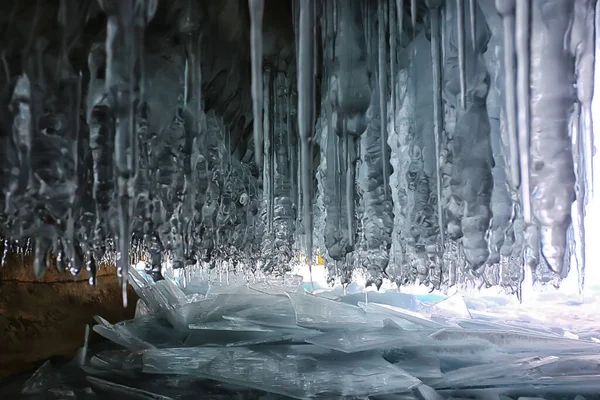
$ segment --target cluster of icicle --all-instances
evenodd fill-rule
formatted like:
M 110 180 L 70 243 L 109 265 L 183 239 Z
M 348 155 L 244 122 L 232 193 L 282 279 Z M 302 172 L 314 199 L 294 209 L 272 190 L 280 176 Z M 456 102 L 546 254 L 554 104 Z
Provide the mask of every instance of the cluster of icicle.
M 211 111 L 205 112 L 202 96 L 200 28 L 196 1 L 186 0 L 178 28 L 184 37 L 185 57 L 166 62 L 144 53 L 144 30 L 156 11 L 157 1 L 101 0 L 101 6 L 108 17 L 106 41 L 91 49 L 86 74 L 70 69 L 66 47 L 58 57 L 62 62 L 50 63 L 42 41 L 36 44 L 15 84 L 8 75 L 4 86 L 14 88 L 3 116 L 10 121 L 3 139 L 2 158 L 0 228 L 5 240 L 3 258 L 27 238 L 34 238 L 36 275 L 44 274 L 50 254 L 56 254 L 58 267 L 77 275 L 85 266 L 93 280 L 97 264 L 108 254 L 115 255 L 125 299 L 130 255 L 144 253 L 157 278 L 167 256 L 176 268 L 202 263 L 213 266 L 220 260 L 284 274 L 300 249 L 311 264 L 314 246 L 325 256 L 331 274 L 348 283 L 355 267 L 367 269 L 376 287 L 387 277 L 401 284 L 418 281 L 439 289 L 470 281 L 504 286 L 517 293 L 528 270 L 536 281 L 557 283 L 568 273 L 569 257 L 574 252 L 583 285 L 583 213 L 591 188 L 592 129 L 591 106 L 594 71 L 595 0 L 404 1 L 400 0 L 293 0 L 293 22 L 296 35 L 296 73 L 280 71 L 262 60 L 264 0 L 249 0 L 255 159 L 262 171 L 261 180 L 252 176 L 249 166 L 230 156 L 223 122 Z M 315 145 L 320 152 L 319 165 L 314 168 Z
M 309 70 L 314 53 L 322 54 L 320 112 L 316 123 L 315 140 L 320 146 L 316 234 L 323 234 L 331 273 L 347 282 L 353 268 L 362 267 L 370 272 L 372 283 L 379 285 L 386 276 L 401 284 L 418 281 L 439 289 L 470 282 L 475 285 L 501 285 L 518 295 L 527 274 L 534 282 L 558 284 L 569 273 L 570 259 L 576 259 L 581 288 L 584 280 L 584 210 L 592 191 L 592 130 L 591 107 L 594 73 L 596 1 L 582 0 L 572 2 L 532 0 L 516 1 L 395 1 L 315 2 L 298 0 L 295 4 L 300 15 L 296 41 L 312 41 L 317 49 L 309 53 L 298 52 L 300 74 Z M 315 84 L 299 81 L 298 93 L 312 93 Z M 321 17 L 303 26 L 302 13 L 313 16 Z M 316 23 L 320 41 L 313 39 Z M 305 175 L 310 172 L 309 166 L 302 166 Z

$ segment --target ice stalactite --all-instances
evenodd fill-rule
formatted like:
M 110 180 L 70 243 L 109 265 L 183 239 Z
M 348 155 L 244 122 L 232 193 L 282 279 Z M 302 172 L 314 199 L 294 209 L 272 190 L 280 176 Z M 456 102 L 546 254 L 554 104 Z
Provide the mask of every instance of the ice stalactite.
M 569 132 L 569 120 L 576 97 L 574 89 L 574 61 L 562 44 L 570 26 L 573 13 L 573 6 L 572 2 L 532 0 L 531 7 L 530 59 L 531 63 L 530 83 L 531 97 L 531 131 L 529 151 L 530 157 L 531 207 L 535 223 L 539 224 L 540 230 L 542 254 L 550 269 L 560 275 L 563 269 L 566 249 L 566 236 L 571 220 L 571 205 L 575 199 L 575 179 Z M 521 154 L 527 153 L 527 148 L 520 148 Z M 553 68 L 546 68 L 547 63 L 552 63 Z M 523 21 L 516 21 L 518 27 Z M 517 20 L 519 16 L 517 7 Z
M 585 279 L 586 259 L 585 246 L 586 242 L 585 225 L 585 217 L 586 207 L 593 193 L 594 188 L 593 163 L 593 155 L 594 143 L 593 136 L 592 103 L 594 87 L 595 47 L 595 22 L 596 1 L 588 0 L 580 0 L 574 3 L 574 19 L 571 31 L 571 51 L 575 57 L 577 95 L 580 105 L 579 118 L 573 123 L 578 124 L 576 131 L 572 135 L 574 164 L 576 179 L 576 200 L 572 224 L 575 237 L 576 264 L 578 272 L 579 290 L 582 294 Z
M 136 152 L 135 115 L 135 105 L 138 100 L 140 83 L 140 65 L 144 60 L 139 59 L 139 46 L 144 46 L 143 35 L 139 36 L 138 29 L 143 29 L 156 13 L 157 1 L 142 2 L 140 8 L 132 1 L 122 1 L 116 2 L 109 0 L 100 2 L 108 16 L 106 46 L 106 90 L 109 96 L 110 109 L 114 116 L 115 130 L 115 146 L 114 150 L 115 170 L 117 175 L 118 199 L 118 265 L 123 295 L 123 304 L 127 305 L 127 289 L 129 261 L 131 219 L 130 200 L 133 194 L 133 178 L 136 174 L 135 165 Z
M 477 0 L 469 0 L 469 5 L 470 27 L 470 33 L 471 43 L 474 49 L 476 47 L 477 39 L 477 34 L 476 36 L 477 28 Z
M 504 110 L 506 121 L 506 127 L 508 143 L 508 151 L 507 164 L 510 174 L 510 182 L 513 190 L 518 190 L 521 180 L 520 169 L 519 147 L 517 125 L 516 69 L 515 48 L 515 0 L 496 0 L 495 7 L 502 19 L 502 28 L 493 20 L 497 17 L 485 2 L 482 6 L 489 25 L 495 29 L 495 36 L 503 35 L 503 40 L 502 47 L 498 44 L 498 49 L 502 51 L 503 56 L 504 82 Z
M 399 61 L 399 70 L 392 82 L 396 87 L 396 106 L 392 115 L 392 127 L 388 140 L 391 151 L 390 161 L 393 167 L 393 172 L 390 178 L 390 183 L 394 209 L 394 225 L 392 249 L 393 253 L 392 264 L 387 271 L 390 277 L 401 284 L 406 281 L 413 281 L 412 271 L 405 261 L 408 248 L 408 244 L 405 235 L 408 222 L 407 204 L 408 200 L 407 194 L 408 190 L 406 178 L 406 167 L 408 156 L 408 148 L 406 144 L 406 137 L 409 127 L 409 117 L 410 107 L 407 93 L 409 76 L 407 68 L 403 68 Z
M 441 31 L 440 2 L 429 2 L 430 12 L 430 27 L 431 31 L 430 35 L 431 47 L 432 71 L 433 97 L 433 129 L 435 152 L 435 168 L 438 222 L 439 232 L 439 240 L 437 253 L 443 253 L 445 246 L 445 229 L 442 190 L 442 172 L 441 145 L 444 126 L 443 125 L 444 107 L 442 95 L 442 85 L 443 85 L 441 49 L 442 45 L 441 40 Z
M 411 16 L 411 27 L 414 35 L 416 31 L 417 21 L 418 11 L 417 0 L 411 0 L 410 4 Z
M 292 133 L 287 130 L 292 126 L 286 123 L 290 117 L 288 97 L 290 93 L 290 84 L 282 71 L 273 71 L 269 68 L 265 73 L 264 132 L 264 176 L 263 207 L 266 219 L 265 230 L 263 237 L 263 257 L 265 261 L 264 270 L 270 272 L 285 273 L 292 256 L 293 223 L 295 219 L 294 206 L 296 199 L 292 197 L 290 171 L 293 167 L 289 152 L 296 150 L 287 142 Z
M 489 37 L 488 27 L 479 24 L 477 35 L 477 46 L 473 49 L 466 48 L 464 71 L 460 68 L 460 63 L 447 59 L 447 64 L 450 69 L 447 74 L 446 89 L 449 93 L 445 100 L 456 107 L 461 101 L 460 77 L 461 73 L 466 73 L 466 107 L 457 109 L 456 122 L 450 145 L 452 149 L 452 171 L 451 188 L 452 196 L 449 200 L 448 211 L 453 217 L 449 220 L 448 230 L 452 232 L 451 224 L 460 223 L 460 230 L 453 237 L 462 237 L 462 243 L 466 258 L 473 269 L 479 268 L 487 261 L 489 254 L 486 236 L 491 217 L 490 206 L 493 185 L 492 168 L 494 164 L 490 142 L 490 126 L 486 106 L 486 99 L 489 88 L 489 78 L 481 57 Z M 454 42 L 455 48 L 460 49 L 461 34 L 450 35 L 450 42 Z M 462 7 L 454 7 L 454 13 L 463 13 Z M 459 80 L 451 75 L 452 68 L 459 76 Z M 452 47 L 445 54 L 449 58 Z
M 397 147 L 393 145 L 394 151 L 394 175 L 397 180 L 391 187 L 397 187 L 397 198 L 394 203 L 397 222 L 395 230 L 401 233 L 403 258 L 407 269 L 402 271 L 401 281 L 417 279 L 421 282 L 429 282 L 430 272 L 429 267 L 435 264 L 438 226 L 436 221 L 435 170 L 435 138 L 433 134 L 433 113 L 429 118 L 421 117 L 417 110 L 433 110 L 433 95 L 431 60 L 431 47 L 425 36 L 425 32 L 421 31 L 406 50 L 400 53 L 401 70 L 398 77 L 397 126 Z M 420 83 L 417 91 L 416 82 Z
M 381 285 L 383 276 L 389 262 L 389 251 L 391 247 L 391 239 L 393 227 L 393 208 L 391 198 L 387 200 L 383 186 L 384 182 L 383 178 L 381 146 L 379 142 L 383 140 L 381 124 L 378 112 L 380 112 L 379 103 L 379 88 L 376 88 L 373 93 L 369 115 L 369 124 L 365 133 L 361 140 L 361 148 L 362 164 L 359 175 L 359 183 L 363 192 L 365 206 L 364 215 L 364 233 L 366 244 L 366 250 L 362 265 L 369 271 L 370 275 L 377 287 Z M 389 158 L 383 160 L 389 164 Z
M 491 206 L 492 218 L 488 242 L 490 255 L 487 261 L 488 267 L 494 268 L 500 261 L 502 256 L 509 256 L 513 245 L 513 235 L 509 231 L 513 229 L 512 222 L 513 218 L 514 202 L 511 197 L 511 191 L 516 198 L 516 189 L 518 181 L 510 180 L 510 174 L 514 170 L 512 162 L 516 160 L 518 172 L 518 149 L 513 148 L 516 143 L 516 118 L 513 112 L 509 118 L 507 110 L 510 106 L 516 111 L 514 100 L 514 77 L 509 79 L 508 75 L 514 75 L 514 55 L 508 57 L 509 71 L 503 63 L 507 58 L 503 51 L 514 52 L 514 39 L 507 48 L 506 40 L 511 40 L 503 34 L 507 26 L 502 24 L 506 22 L 507 16 L 498 14 L 493 4 L 480 1 L 479 5 L 483 15 L 482 21 L 486 22 L 491 34 L 484 57 L 486 65 L 490 78 L 490 89 L 487 96 L 486 106 L 490 125 L 490 136 L 494 165 L 492 172 L 494 184 L 492 194 Z M 512 84 L 512 94 L 504 90 L 508 85 L 503 84 L 507 78 Z M 517 158 L 513 161 L 513 151 Z M 511 27 L 514 31 L 514 19 Z M 510 101 L 505 98 L 513 96 Z
M 194 219 L 194 213 L 197 201 L 197 188 L 195 184 L 198 178 L 197 170 L 195 166 L 200 155 L 200 149 L 205 146 L 200 133 L 205 129 L 205 118 L 202 99 L 202 80 L 201 53 L 202 33 L 201 29 L 199 4 L 192 0 L 188 0 L 183 3 L 183 8 L 178 21 L 178 27 L 185 46 L 186 62 L 184 93 L 184 116 L 186 120 L 186 124 L 185 167 L 184 205 L 183 210 L 185 217 L 183 221 L 183 237 L 185 265 L 190 266 L 196 263 L 196 256 L 194 252 L 196 241 L 196 235 L 193 231 Z
M 323 101 L 322 128 L 327 136 L 321 145 L 328 166 L 325 176 L 326 181 L 325 192 L 326 221 L 325 234 L 325 242 L 329 256 L 339 264 L 345 264 L 347 254 L 354 250 L 356 230 L 355 201 L 356 203 L 355 174 L 358 146 L 358 140 L 365 130 L 366 119 L 365 115 L 368 105 L 368 97 L 370 90 L 367 74 L 367 70 L 364 32 L 361 20 L 362 5 L 358 2 L 342 7 L 326 8 L 327 15 L 325 17 L 327 25 L 324 53 L 327 58 L 326 65 L 328 88 Z M 344 265 L 343 269 L 349 269 L 349 265 Z
M 466 64 L 465 23 L 465 19 L 464 0 L 456 0 L 455 3 L 456 33 L 457 46 L 458 50 L 458 65 L 460 88 L 460 104 L 462 108 L 466 108 L 466 92 L 467 88 L 466 77 L 466 69 L 465 62 Z M 475 41 L 473 44 L 473 48 L 475 48 Z
M 262 120 L 263 94 L 263 84 L 262 80 L 263 76 L 263 37 L 262 33 L 264 5 L 264 0 L 249 0 L 249 4 L 251 23 L 250 35 L 252 63 L 252 93 L 254 126 L 254 139 L 255 163 L 260 167 L 263 161 L 263 128 L 260 122 Z
M 274 117 L 276 121 L 274 128 L 274 145 L 275 149 L 274 174 L 274 188 L 275 202 L 274 206 L 275 244 L 278 251 L 276 259 L 280 267 L 280 272 L 288 272 L 289 262 L 292 258 L 293 225 L 295 220 L 296 199 L 292 191 L 293 181 L 291 172 L 297 169 L 292 156 L 295 152 L 295 148 L 290 141 L 292 136 L 290 119 L 292 114 L 290 108 L 291 85 L 289 80 L 283 72 L 277 72 L 275 88 L 275 104 Z
M 384 195 L 386 199 L 390 199 L 389 192 L 389 162 L 387 138 L 388 137 L 387 114 L 388 82 L 388 63 L 387 48 L 386 44 L 388 4 L 384 1 L 379 1 L 377 9 L 377 18 L 378 40 L 377 53 L 378 57 L 377 64 L 377 77 L 379 88 L 380 123 L 381 135 L 381 149 L 382 171 Z
M 517 62 L 516 99 L 518 123 L 517 121 L 519 153 L 521 208 L 526 225 L 532 224 L 531 203 L 531 162 L 530 157 L 531 133 L 530 84 L 531 67 L 530 50 L 531 40 L 530 36 L 531 32 L 530 0 L 516 2 L 515 13 L 515 45 Z
M 263 179 L 263 212 L 265 215 L 265 235 L 271 236 L 272 232 L 273 218 L 274 194 L 274 168 L 273 164 L 274 160 L 272 155 L 274 150 L 273 143 L 273 126 L 272 122 L 273 111 L 272 107 L 273 99 L 273 80 L 271 67 L 269 66 L 264 69 L 262 82 L 264 83 L 263 92 L 263 112 L 262 116 L 263 144 L 263 152 L 267 154 L 263 159 Z
M 312 270 L 313 225 L 312 210 L 313 176 L 312 155 L 315 117 L 313 103 L 315 99 L 315 13 L 314 4 L 308 0 L 300 0 L 300 6 L 298 36 L 298 115 L 298 129 L 299 133 L 301 158 L 300 162 L 301 176 L 301 184 L 303 196 L 303 219 L 306 244 L 306 252 L 310 270 Z

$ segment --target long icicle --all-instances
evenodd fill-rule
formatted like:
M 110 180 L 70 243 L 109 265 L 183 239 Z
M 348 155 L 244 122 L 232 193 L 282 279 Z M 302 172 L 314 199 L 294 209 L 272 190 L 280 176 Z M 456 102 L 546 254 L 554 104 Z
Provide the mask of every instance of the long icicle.
M 520 0 L 516 2 L 516 29 L 517 73 L 518 140 L 519 145 L 521 192 L 521 196 L 523 215 L 526 224 L 530 224 L 532 220 L 530 192 L 529 145 L 530 147 L 530 90 L 529 75 L 530 71 L 529 44 L 529 28 L 530 0 Z
M 574 169 L 576 180 L 576 197 L 575 206 L 576 212 L 573 218 L 572 224 L 575 242 L 575 258 L 577 267 L 578 279 L 578 291 L 580 296 L 582 296 L 585 282 L 586 258 L 585 246 L 586 242 L 585 237 L 585 212 L 586 186 L 585 167 L 583 162 L 584 154 L 584 137 L 586 133 L 584 130 L 585 118 L 581 115 L 582 107 L 576 102 L 572 120 L 572 148 L 574 165 Z
M 345 152 L 346 160 L 345 158 L 346 168 L 346 200 L 347 222 L 348 236 L 350 245 L 354 247 L 355 237 L 354 231 L 355 207 L 354 199 L 355 189 L 355 170 L 354 166 L 355 150 L 354 139 L 350 137 L 347 131 L 347 121 L 344 119 L 343 126 L 343 136 L 345 143 Z
M 460 86 L 460 103 L 463 109 L 466 107 L 466 80 L 465 57 L 466 57 L 465 50 L 465 32 L 464 9 L 464 0 L 455 0 L 455 2 L 457 17 L 456 19 L 457 25 L 458 59 Z
M 476 33 L 477 23 L 476 16 L 477 4 L 476 0 L 469 0 L 469 8 L 470 24 L 470 28 L 471 42 L 473 49 L 475 49 L 476 43 Z
M 298 59 L 298 119 L 299 135 L 301 142 L 301 161 L 304 223 L 305 229 L 307 258 L 311 279 L 312 288 L 312 256 L 313 236 L 312 197 L 312 156 L 314 120 L 314 106 L 315 76 L 314 63 L 315 41 L 314 22 L 315 18 L 314 3 L 310 0 L 300 0 L 299 46 Z
M 436 167 L 436 173 L 438 216 L 438 221 L 440 232 L 440 251 L 443 252 L 445 244 L 442 191 L 442 166 L 440 156 L 440 147 L 443 125 L 442 81 L 442 65 L 440 35 L 440 8 L 435 8 L 430 11 L 431 33 L 431 49 L 433 86 L 434 90 L 433 107 L 435 145 Z
M 505 104 L 506 122 L 509 140 L 510 177 L 513 190 L 518 189 L 520 185 L 519 148 L 517 123 L 516 84 L 515 61 L 515 0 L 496 0 L 496 9 L 501 14 L 503 23 L 504 64 L 505 82 Z
M 390 103 L 392 115 L 391 127 L 395 132 L 395 119 L 394 114 L 396 107 L 396 86 L 394 82 L 396 78 L 397 38 L 396 10 L 394 8 L 394 2 L 390 0 L 389 6 L 388 21 L 389 37 L 390 59 L 390 72 L 391 94 L 391 103 Z
M 251 22 L 250 37 L 252 63 L 251 61 L 252 84 L 251 84 L 253 107 L 253 128 L 254 138 L 255 160 L 257 167 L 261 169 L 263 157 L 263 129 L 262 124 L 263 92 L 263 73 L 262 69 L 263 49 L 262 27 L 263 23 L 264 0 L 249 0 L 249 5 Z
M 390 199 L 389 186 L 387 147 L 387 77 L 386 28 L 385 23 L 387 14 L 385 6 L 385 1 L 378 1 L 378 77 L 379 91 L 380 111 L 381 137 L 380 141 L 381 145 L 382 165 L 384 192 L 385 199 Z
M 411 0 L 411 16 L 412 32 L 412 36 L 415 37 L 416 35 L 417 14 L 418 7 L 417 6 L 417 0 Z
M 128 302 L 127 295 L 130 241 L 130 226 L 131 216 L 129 211 L 130 203 L 129 188 L 131 184 L 130 179 L 133 172 L 129 170 L 128 151 L 130 143 L 130 136 L 133 132 L 133 94 L 132 89 L 135 73 L 134 48 L 135 44 L 131 30 L 133 25 L 134 9 L 132 1 L 122 1 L 109 14 L 106 43 L 107 55 L 106 77 L 107 91 L 115 96 L 113 110 L 115 117 L 116 134 L 115 139 L 115 160 L 118 183 L 118 243 L 117 247 L 119 254 L 117 264 L 121 285 L 123 304 L 125 308 Z
M 398 32 L 400 43 L 402 42 L 402 41 L 404 26 L 403 22 L 404 18 L 404 0 L 396 0 L 397 23 L 398 25 Z

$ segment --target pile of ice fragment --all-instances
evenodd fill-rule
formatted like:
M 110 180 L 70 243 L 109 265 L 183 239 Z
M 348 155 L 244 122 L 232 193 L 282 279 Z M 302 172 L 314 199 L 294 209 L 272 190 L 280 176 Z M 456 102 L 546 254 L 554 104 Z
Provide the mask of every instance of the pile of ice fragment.
M 413 296 L 395 292 L 343 295 L 333 299 L 333 292 L 316 295 L 306 293 L 296 276 L 252 283 L 232 275 L 228 284 L 212 284 L 195 278 L 184 289 L 169 278 L 156 282 L 143 273 L 132 269 L 130 281 L 140 297 L 135 318 L 112 325 L 99 316 L 93 330 L 121 348 L 93 352 L 85 346 L 72 363 L 56 370 L 47 362 L 29 380 L 22 391 L 24 398 L 33 395 L 54 399 L 116 398 L 121 399 L 275 399 L 280 398 L 373 399 L 514 398 L 532 396 L 553 399 L 600 395 L 600 343 L 567 338 L 562 329 L 550 329 L 526 323 L 510 323 L 486 319 L 464 307 L 445 307 L 443 303 L 424 305 Z

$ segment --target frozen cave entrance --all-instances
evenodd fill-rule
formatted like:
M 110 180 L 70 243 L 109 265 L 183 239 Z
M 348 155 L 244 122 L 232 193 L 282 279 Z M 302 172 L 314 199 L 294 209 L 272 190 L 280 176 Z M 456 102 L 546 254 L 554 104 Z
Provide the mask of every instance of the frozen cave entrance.
M 47 356 L 24 359 L 42 361 L 35 373 L 0 383 L 0 398 L 271 399 L 591 399 L 600 398 L 600 275 L 594 243 L 600 219 L 594 191 L 599 177 L 595 143 L 599 112 L 597 95 L 600 10 L 596 0 L 134 0 L 60 0 L 0 4 L 0 184 L 0 325 L 6 364 L 20 361 L 10 345 L 17 339 Z M 110 311 L 107 298 L 116 294 L 131 315 L 95 316 L 95 324 L 80 322 L 82 348 L 67 362 L 45 360 L 55 354 L 35 342 L 43 336 L 25 303 L 37 294 L 60 306 L 47 312 L 49 320 L 67 322 L 69 308 L 94 297 Z M 41 290 L 67 281 L 85 285 L 85 289 Z M 115 270 L 110 290 L 99 281 Z

